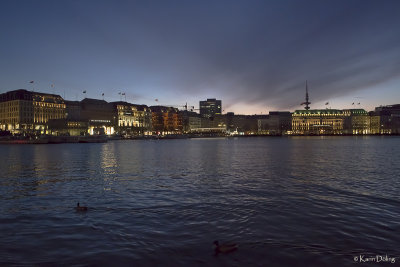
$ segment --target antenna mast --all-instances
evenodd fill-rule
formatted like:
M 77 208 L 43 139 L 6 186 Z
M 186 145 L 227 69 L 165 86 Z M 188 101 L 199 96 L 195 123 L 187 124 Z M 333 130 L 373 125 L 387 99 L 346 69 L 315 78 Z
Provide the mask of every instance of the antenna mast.
M 306 99 L 305 97 L 306 102 L 304 102 L 305 106 L 304 108 L 307 110 L 308 110 L 310 109 L 309 104 L 310 106 L 311 102 L 309 102 L 308 87 L 308 84 L 306 79 Z

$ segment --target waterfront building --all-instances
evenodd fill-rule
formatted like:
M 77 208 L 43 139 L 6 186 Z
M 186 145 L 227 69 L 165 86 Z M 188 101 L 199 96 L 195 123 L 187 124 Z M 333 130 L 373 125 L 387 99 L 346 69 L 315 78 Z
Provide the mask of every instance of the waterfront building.
M 220 100 L 216 100 L 215 98 L 213 99 L 208 99 L 205 101 L 201 101 L 199 102 L 200 106 L 200 115 L 205 118 L 211 118 L 216 116 L 214 115 L 218 115 L 222 114 L 222 101 Z
M 249 135 L 253 135 L 258 133 L 258 120 L 260 119 L 264 119 L 268 117 L 267 115 L 236 115 L 232 112 L 228 112 L 226 115 L 222 115 L 225 119 L 226 128 L 228 133 L 232 134 Z
M 226 130 L 226 120 L 225 115 L 215 115 L 215 117 L 206 118 L 204 117 L 193 118 L 194 121 L 192 126 L 191 127 L 190 132 L 192 133 L 196 133 L 204 135 L 218 135 L 225 134 Z
M 68 120 L 80 120 L 81 118 L 81 102 L 79 101 L 73 101 L 65 100 L 66 108 L 66 116 Z
M 283 112 L 275 111 L 271 111 L 267 116 L 263 118 L 259 118 L 257 121 L 258 130 L 258 134 L 267 135 L 280 135 L 284 134 L 291 133 L 292 127 L 292 114 L 288 111 L 281 111 Z
M 370 134 L 371 118 L 368 113 L 363 109 L 346 109 L 341 111 L 343 111 L 344 118 L 343 133 L 344 134 L 359 135 L 366 134 Z
M 257 123 L 258 119 L 266 118 L 266 115 L 236 115 L 232 112 L 228 112 L 227 114 L 220 114 L 222 115 L 217 114 L 213 117 L 207 118 L 201 117 L 201 123 L 202 131 L 205 133 L 207 128 L 209 132 L 225 132 L 229 134 L 250 135 L 257 134 L 258 130 L 258 125 Z
M 372 111 L 370 113 L 369 111 L 370 123 L 370 134 L 380 134 L 380 128 L 381 130 L 380 121 L 380 117 L 376 112 Z
M 135 115 L 138 119 L 139 124 L 137 129 L 139 130 L 138 132 L 139 134 L 150 135 L 152 134 L 152 113 L 150 108 L 146 105 L 141 105 L 135 104 L 136 112 L 135 110 Z
M 213 116 L 208 118 L 206 117 L 201 117 L 201 126 L 202 128 L 217 129 L 223 129 L 225 132 L 227 129 L 227 115 L 225 115 L 217 114 Z
M 256 134 L 258 130 L 257 121 L 257 116 L 259 115 L 236 115 L 232 112 L 230 112 L 226 114 L 226 119 L 227 131 L 232 134 L 244 134 L 249 135 Z
M 199 128 L 201 128 L 201 117 L 197 116 L 189 116 L 188 119 L 188 124 L 187 131 L 190 132 L 194 131 Z
M 28 133 L 37 134 L 43 134 L 47 133 L 47 122 L 52 119 L 62 119 L 66 118 L 66 106 L 63 98 L 59 95 L 35 92 L 29 91 L 24 89 L 20 89 L 0 94 L 0 130 L 7 130 L 14 134 L 24 134 Z
M 296 110 L 292 115 L 292 133 L 302 135 L 313 135 L 336 134 L 342 134 L 343 132 L 344 120 L 345 116 L 341 110 L 333 109 L 310 109 L 308 110 Z
M 110 103 L 113 105 L 115 113 L 117 114 L 117 123 L 116 128 L 118 133 L 122 135 L 144 135 L 151 134 L 151 120 L 152 120 L 150 108 L 145 105 L 141 105 L 133 104 L 121 101 Z
M 180 111 L 180 112 L 182 116 L 183 131 L 184 133 L 188 133 L 192 131 L 197 131 L 195 130 L 201 128 L 201 119 L 200 114 L 197 113 L 192 111 L 184 110 L 182 111 Z
M 48 121 L 48 130 L 49 134 L 59 136 L 83 136 L 88 134 L 88 121 L 82 120 L 59 119 L 58 119 L 52 119 Z
M 66 119 L 53 119 L 48 122 L 48 126 L 50 134 L 55 135 L 67 135 L 74 136 L 91 135 L 110 134 L 114 133 L 115 126 L 114 124 L 116 115 L 113 113 L 111 105 L 103 100 L 85 98 L 83 101 L 65 101 L 66 107 Z
M 110 135 L 114 134 L 115 130 L 115 125 L 117 125 L 117 115 L 114 111 L 113 105 L 103 100 L 85 98 L 79 103 L 81 104 L 80 119 L 88 122 L 88 133 L 91 135 L 101 135 L 103 134 Z
M 371 112 L 371 116 L 375 116 L 375 120 L 379 120 L 379 124 L 375 123 L 374 122 L 374 127 L 373 129 L 374 133 L 385 134 L 400 134 L 400 104 L 393 104 L 395 105 L 391 105 L 376 107 L 374 112 Z
M 152 113 L 152 125 L 153 133 L 162 135 L 169 134 L 179 134 L 183 132 L 182 115 L 177 108 L 162 106 L 151 106 L 150 109 Z
M 81 136 L 89 134 L 88 131 L 88 120 L 82 119 L 81 114 L 81 101 L 71 101 L 65 100 L 66 108 L 66 119 L 52 119 L 48 121 L 48 129 L 50 134 L 59 136 L 62 135 L 77 136 Z

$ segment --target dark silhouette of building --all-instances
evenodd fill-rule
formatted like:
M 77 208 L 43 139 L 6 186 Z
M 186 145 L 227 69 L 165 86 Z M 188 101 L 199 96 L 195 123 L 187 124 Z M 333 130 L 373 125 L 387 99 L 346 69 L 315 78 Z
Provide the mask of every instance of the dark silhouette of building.
M 182 118 L 183 131 L 186 133 L 188 133 L 197 129 L 201 128 L 201 118 L 200 114 L 197 113 L 192 111 L 184 110 L 182 111 L 180 111 Z
M 88 127 L 89 127 L 88 131 L 90 135 L 97 134 L 105 134 L 109 135 L 114 134 L 115 130 L 115 126 L 117 123 L 117 115 L 114 110 L 113 105 L 103 100 L 86 98 L 81 101 L 81 110 L 80 115 L 82 120 L 88 121 Z
M 292 130 L 292 114 L 288 111 L 271 111 L 266 117 L 258 119 L 258 134 L 275 135 L 279 135 L 286 134 Z
M 373 123 L 374 128 L 373 129 L 374 133 L 383 134 L 400 134 L 400 104 L 391 105 L 376 107 L 374 111 L 369 114 L 376 119 L 374 125 Z

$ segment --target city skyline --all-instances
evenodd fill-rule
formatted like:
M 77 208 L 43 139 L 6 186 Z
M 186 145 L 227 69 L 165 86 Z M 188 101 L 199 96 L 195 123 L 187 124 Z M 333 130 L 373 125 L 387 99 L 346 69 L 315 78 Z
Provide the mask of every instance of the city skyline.
M 386 1 L 382 3 L 371 1 L 336 1 L 321 3 L 317 1 L 287 2 L 270 1 L 234 2 L 223 1 L 198 3 L 178 1 L 142 3 L 126 1 L 111 2 L 105 1 L 34 1 L 3 1 L 0 13 L 2 41 L 0 48 L 3 54 L 0 69 L 3 75 L 0 93 L 22 88 L 61 95 L 69 100 L 80 100 L 85 97 L 101 99 L 103 94 L 106 101 L 124 100 L 118 93 L 125 93 L 126 102 L 150 105 L 198 105 L 198 101 L 212 97 L 223 100 L 223 110 L 242 114 L 265 114 L 273 110 L 291 110 L 302 109 L 300 103 L 304 101 L 305 83 L 307 79 L 312 109 L 325 108 L 325 102 L 338 109 L 352 108 L 352 102 L 361 103 L 358 107 L 372 111 L 376 106 L 396 104 L 400 98 L 400 47 L 396 46 L 400 39 L 398 31 L 400 3 L 396 1 Z
M 64 101 L 71 102 L 81 102 L 86 99 L 90 100 L 101 101 L 105 101 L 105 103 L 124 103 L 136 105 L 140 106 L 155 107 L 157 106 L 173 108 L 177 110 L 184 111 L 184 110 L 194 112 L 200 114 L 201 108 L 201 103 L 209 101 L 218 101 L 223 103 L 223 100 L 216 100 L 215 98 L 199 99 L 196 104 L 193 105 L 186 103 L 182 105 L 172 105 L 159 103 L 158 99 L 154 100 L 154 104 L 140 103 L 130 100 L 126 98 L 126 93 L 121 91 L 115 94 L 119 95 L 119 99 L 112 97 L 112 100 L 107 99 L 103 93 L 99 96 L 89 97 L 86 90 L 81 92 L 82 98 L 71 99 L 67 98 L 63 95 L 55 91 L 51 85 L 52 91 L 50 92 L 45 90 L 41 91 L 36 89 L 30 90 L 25 88 L 21 88 L 4 92 L 0 92 L 0 94 L 9 93 L 20 91 L 24 91 L 41 94 L 46 94 L 61 97 Z M 325 102 L 325 104 L 319 103 L 319 107 L 311 107 L 312 102 L 308 102 L 309 105 L 306 107 L 305 105 L 309 99 L 305 96 L 303 100 L 299 99 L 299 102 L 306 101 L 301 103 L 297 107 L 292 110 L 270 110 L 264 114 L 264 112 L 251 114 L 238 113 L 231 110 L 227 110 L 223 109 L 223 104 L 220 105 L 221 113 L 217 113 L 220 114 L 234 113 L 238 115 L 265 115 L 269 112 L 277 112 L 283 111 L 292 113 L 296 111 L 305 109 L 306 110 L 341 110 L 362 109 L 366 111 L 373 111 L 377 108 L 389 106 L 398 105 L 398 103 L 395 103 L 387 105 L 376 105 L 370 110 L 366 109 L 361 106 L 361 102 L 356 101 L 351 103 L 344 108 L 339 108 L 334 106 L 329 102 Z M 307 95 L 307 89 L 304 94 Z M 30 81 L 30 83 L 34 83 L 34 81 Z

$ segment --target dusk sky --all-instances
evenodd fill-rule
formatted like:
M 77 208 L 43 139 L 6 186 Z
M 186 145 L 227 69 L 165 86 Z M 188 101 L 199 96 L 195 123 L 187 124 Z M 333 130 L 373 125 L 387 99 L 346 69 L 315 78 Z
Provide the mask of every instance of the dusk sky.
M 120 99 L 118 92 L 125 92 L 127 102 L 151 105 L 192 105 L 198 108 L 199 101 L 209 98 L 221 99 L 224 112 L 232 111 L 238 114 L 259 114 L 274 110 L 290 110 L 301 109 L 300 103 L 304 102 L 305 81 L 308 80 L 311 108 L 362 108 L 372 111 L 376 106 L 400 103 L 400 0 L 369 1 L 365 0 L 329 1 L 302 1 L 298 0 L 260 1 L 171 1 L 98 1 L 84 0 L 80 1 L 2 0 L 0 4 L 0 93 L 21 88 L 43 92 L 59 94 L 69 100 L 81 100 L 84 96 L 82 92 L 87 90 L 87 97 L 102 99 L 102 92 L 106 101 L 116 101 Z

